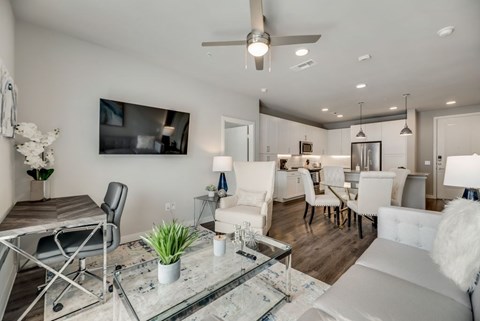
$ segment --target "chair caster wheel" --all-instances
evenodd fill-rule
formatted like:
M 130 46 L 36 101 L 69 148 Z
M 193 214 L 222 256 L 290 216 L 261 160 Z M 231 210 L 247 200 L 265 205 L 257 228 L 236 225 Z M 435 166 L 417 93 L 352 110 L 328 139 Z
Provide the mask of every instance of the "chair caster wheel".
M 53 310 L 54 312 L 58 312 L 62 310 L 63 309 L 63 305 L 61 303 L 57 303 L 57 304 L 53 306 Z
M 113 285 L 109 285 L 108 290 L 111 294 L 113 291 Z

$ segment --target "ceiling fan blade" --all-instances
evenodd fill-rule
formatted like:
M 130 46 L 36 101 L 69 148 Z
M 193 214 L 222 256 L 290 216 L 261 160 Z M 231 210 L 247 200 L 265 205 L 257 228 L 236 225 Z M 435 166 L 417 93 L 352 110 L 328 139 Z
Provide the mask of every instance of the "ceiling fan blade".
M 242 45 L 246 45 L 246 41 L 244 40 L 241 40 L 237 41 L 226 41 L 202 42 L 202 47 L 217 46 L 231 46 Z
M 250 0 L 250 7 L 251 23 L 252 29 L 256 30 L 262 33 L 264 32 L 264 18 L 263 13 L 262 0 Z
M 298 35 L 296 36 L 292 36 L 272 37 L 270 38 L 271 42 L 270 41 L 271 46 L 289 45 L 298 44 L 311 43 L 315 43 L 320 39 L 321 35 Z
M 256 70 L 263 70 L 264 62 L 264 56 L 259 56 L 261 57 L 253 57 L 255 58 L 255 62 Z

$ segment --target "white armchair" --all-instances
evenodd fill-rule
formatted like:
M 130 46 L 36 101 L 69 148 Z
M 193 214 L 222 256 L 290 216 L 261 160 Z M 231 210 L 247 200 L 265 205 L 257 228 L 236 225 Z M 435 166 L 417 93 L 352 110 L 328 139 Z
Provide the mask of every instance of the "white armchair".
M 411 171 L 407 169 L 395 168 L 388 171 L 393 172 L 396 174 L 396 175 L 393 181 L 392 193 L 391 200 L 391 205 L 396 206 L 402 206 L 402 204 L 403 192 L 406 180 Z
M 237 189 L 235 195 L 221 198 L 219 207 L 215 213 L 215 231 L 223 233 L 233 233 L 235 223 L 240 225 L 245 221 L 250 222 L 252 229 L 257 232 L 266 235 L 270 229 L 272 221 L 273 199 L 275 172 L 275 162 L 234 162 L 233 166 L 234 168 Z

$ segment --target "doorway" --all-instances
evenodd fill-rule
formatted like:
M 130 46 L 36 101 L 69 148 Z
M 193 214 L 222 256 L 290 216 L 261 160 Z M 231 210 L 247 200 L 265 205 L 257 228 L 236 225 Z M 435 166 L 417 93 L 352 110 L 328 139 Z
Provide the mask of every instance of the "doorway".
M 254 161 L 255 149 L 254 143 L 255 141 L 255 123 L 253 122 L 239 119 L 222 116 L 221 122 L 221 147 L 222 155 L 228 156 L 232 156 L 233 161 Z M 236 187 L 235 176 L 233 172 L 230 172 L 226 174 L 229 187 L 229 191 L 236 191 Z
M 456 187 L 444 186 L 443 183 L 445 172 L 446 161 L 448 156 L 467 155 L 475 153 L 480 154 L 480 141 L 478 138 L 478 124 L 480 124 L 480 113 L 474 113 L 472 114 L 454 115 L 434 118 L 434 160 L 435 164 L 434 171 L 434 194 L 437 199 L 453 199 L 462 195 L 464 189 Z

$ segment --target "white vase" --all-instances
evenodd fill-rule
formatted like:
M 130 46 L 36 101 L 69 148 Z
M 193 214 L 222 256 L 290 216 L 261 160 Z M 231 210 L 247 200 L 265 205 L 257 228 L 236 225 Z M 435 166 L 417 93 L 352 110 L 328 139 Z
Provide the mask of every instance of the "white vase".
M 50 199 L 50 184 L 48 180 L 32 180 L 30 184 L 30 200 L 35 201 L 43 200 L 47 200 Z
M 179 279 L 180 275 L 180 265 L 181 260 L 178 260 L 178 261 L 169 265 L 164 265 L 159 262 L 161 261 L 158 261 L 158 280 L 160 284 L 169 284 L 174 282 Z
M 208 197 L 214 197 L 215 195 L 215 191 L 208 191 Z

